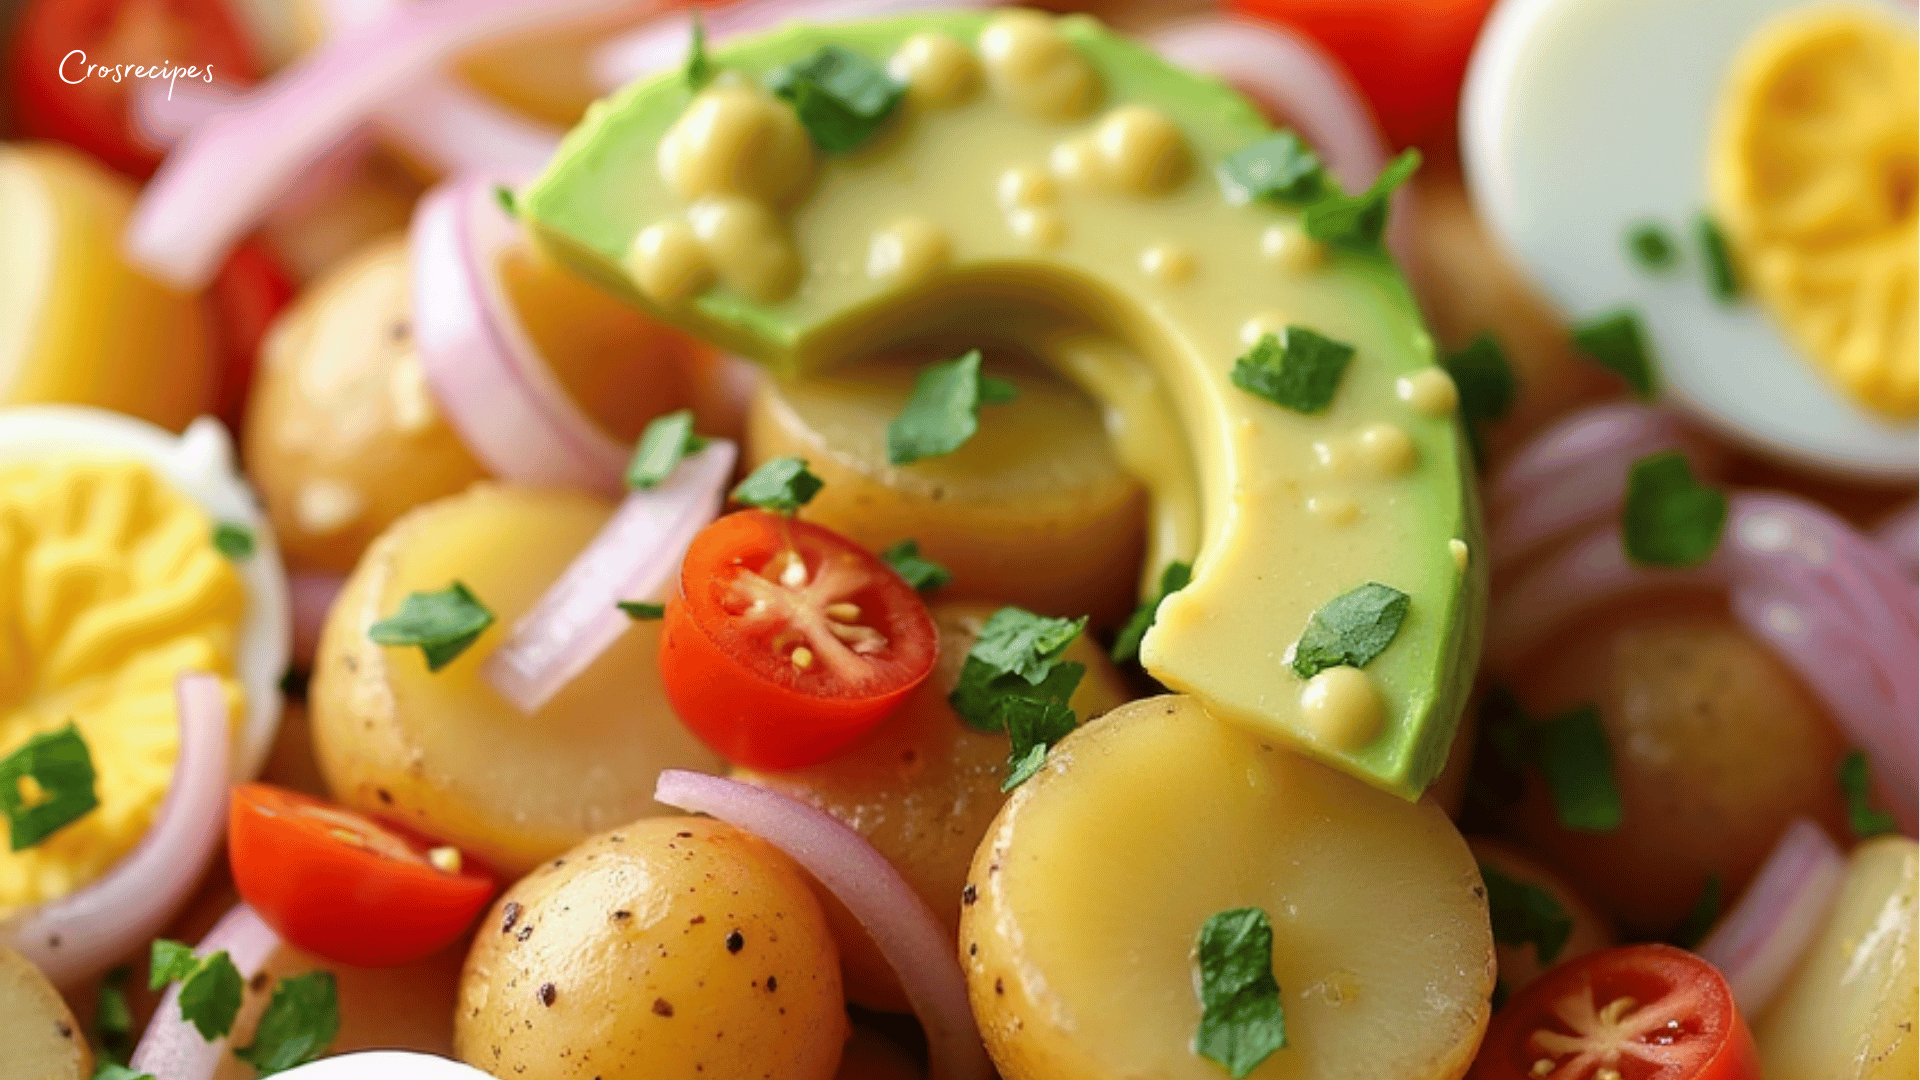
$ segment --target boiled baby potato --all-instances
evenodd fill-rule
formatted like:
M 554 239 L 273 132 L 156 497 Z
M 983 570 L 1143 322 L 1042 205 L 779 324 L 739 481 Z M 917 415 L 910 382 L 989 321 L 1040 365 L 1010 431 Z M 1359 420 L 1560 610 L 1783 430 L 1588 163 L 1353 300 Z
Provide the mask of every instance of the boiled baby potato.
M 1273 966 L 1283 1004 L 1287 1043 L 1247 1074 L 1259 1080 L 1392 1077 L 1398 1080 L 1451 1080 L 1465 1074 L 1488 1020 L 1496 963 L 1480 876 L 1467 846 L 1437 805 L 1406 801 L 1215 720 L 1190 697 L 1166 696 L 1131 702 L 1069 736 L 1001 811 L 972 865 L 960 940 L 973 1004 L 991 1055 L 1005 1080 L 1101 1080 L 1122 1075 L 1219 1080 L 1224 1070 L 1192 1049 L 1201 1014 L 1194 955 L 1197 935 L 1212 915 L 1257 906 L 1273 923 Z
M 1796 971 L 1753 1027 L 1767 1076 L 1792 1080 L 1909 1080 L 1920 1073 L 1920 939 L 1915 930 L 1920 912 L 1920 851 L 1911 839 L 1884 836 L 1854 850 L 1838 901 L 1822 931 L 1807 949 Z
M 94 1075 L 93 1055 L 83 1031 L 60 994 L 37 968 L 12 950 L 0 945 L 0 1048 L 6 1052 L 0 1058 L 4 1075 L 39 1080 L 88 1080 Z
M 834 942 L 803 871 L 782 853 L 751 834 L 707 818 L 652 818 L 604 833 L 547 863 L 508 890 L 484 918 L 463 969 L 455 1021 L 455 1056 L 498 1076 L 545 1080 L 652 1080 L 657 1077 L 828 1079 L 834 1076 L 848 1031 Z
M 1552 966 L 1614 945 L 1614 937 L 1604 918 L 1557 875 L 1518 850 L 1500 842 L 1484 838 L 1472 838 L 1468 843 L 1486 878 L 1496 873 L 1521 886 L 1544 891 L 1571 925 L 1564 942 L 1550 959 L 1541 956 L 1537 942 L 1512 943 L 1495 940 L 1500 983 L 1509 994 L 1517 993 Z M 1500 928 L 1496 922 L 1496 936 Z
M 659 623 L 637 623 L 533 716 L 523 715 L 483 681 L 480 667 L 512 626 L 607 521 L 612 504 L 586 494 L 485 485 L 424 506 L 399 521 L 371 547 L 330 612 L 316 661 L 309 702 L 315 756 L 335 798 L 352 807 L 403 822 L 464 849 L 499 870 L 520 873 L 600 830 L 663 810 L 650 795 L 658 773 L 666 767 L 718 771 L 721 761 L 683 729 L 665 699 L 658 677 Z M 366 637 L 370 625 L 395 613 L 409 593 L 444 590 L 458 579 L 498 617 L 470 649 L 437 673 L 429 673 L 419 648 L 380 647 Z
M 1514 688 L 1530 715 L 1548 719 L 1587 703 L 1598 707 L 1624 812 L 1620 826 L 1609 833 L 1579 832 L 1560 827 L 1544 781 L 1532 774 L 1525 797 L 1506 816 L 1510 830 L 1632 935 L 1659 938 L 1673 932 L 1702 896 L 1709 874 L 1719 874 L 1722 897 L 1738 897 L 1793 817 L 1810 816 L 1845 835 L 1836 771 L 1847 746 L 1816 701 L 1771 651 L 1734 622 L 1719 598 L 1677 595 L 1636 601 L 1586 620 L 1529 658 Z
M 931 606 L 940 642 L 934 672 L 890 717 L 847 750 L 819 765 L 772 774 L 736 768 L 734 777 L 799 799 L 826 811 L 861 833 L 896 867 L 953 933 L 958 931 L 962 890 L 974 853 L 1006 796 L 1001 792 L 1010 746 L 1005 734 L 978 732 L 964 723 L 947 702 L 973 642 L 997 605 L 974 601 L 950 601 Z M 841 951 L 849 999 L 872 1009 L 900 1012 L 910 1009 L 896 976 L 863 929 L 841 903 L 823 893 L 826 910 Z M 1085 665 L 1088 669 L 1070 703 L 1083 722 L 1113 709 L 1128 698 L 1125 685 L 1094 641 L 1084 634 L 1070 645 L 1062 658 Z
M 888 463 L 887 429 L 903 408 L 919 367 L 949 357 L 943 352 L 889 358 L 792 381 L 764 380 L 748 414 L 748 452 L 752 465 L 783 456 L 804 457 L 826 486 L 801 514 L 877 551 L 909 537 L 918 541 L 923 555 L 945 566 L 955 575 L 945 595 L 1000 599 L 1040 613 L 1068 617 L 1091 615 L 1097 625 L 1110 626 L 1124 619 L 1133 607 L 1145 538 L 1146 490 L 1120 468 L 1096 406 L 1082 394 L 1047 374 L 986 358 L 989 370 L 1020 388 L 1015 401 L 980 408 L 979 431 L 956 452 L 899 466 Z

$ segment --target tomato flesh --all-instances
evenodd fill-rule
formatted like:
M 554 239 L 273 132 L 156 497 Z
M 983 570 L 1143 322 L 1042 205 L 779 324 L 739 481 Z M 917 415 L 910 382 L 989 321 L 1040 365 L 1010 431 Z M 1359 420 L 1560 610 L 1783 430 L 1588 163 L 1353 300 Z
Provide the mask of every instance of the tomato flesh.
M 677 713 L 695 735 L 732 762 L 760 769 L 796 768 L 825 760 L 891 713 L 932 670 L 936 650 L 934 625 L 917 593 L 873 555 L 826 528 L 751 509 L 722 517 L 696 538 L 683 564 L 679 590 L 666 603 L 660 657 L 663 687 Z
M 1719 971 L 1693 953 L 1659 944 L 1643 944 L 1588 954 L 1561 965 L 1530 986 L 1495 1018 L 1472 1070 L 1472 1080 L 1748 1080 L 1761 1078 L 1754 1042 Z
M 486 871 L 466 864 L 453 871 L 434 866 L 428 843 L 360 815 L 292 791 L 261 784 L 244 784 L 233 789 L 229 825 L 229 855 L 238 892 L 286 942 L 324 959 L 360 968 L 400 965 L 428 955 L 456 941 L 491 899 L 496 883 Z

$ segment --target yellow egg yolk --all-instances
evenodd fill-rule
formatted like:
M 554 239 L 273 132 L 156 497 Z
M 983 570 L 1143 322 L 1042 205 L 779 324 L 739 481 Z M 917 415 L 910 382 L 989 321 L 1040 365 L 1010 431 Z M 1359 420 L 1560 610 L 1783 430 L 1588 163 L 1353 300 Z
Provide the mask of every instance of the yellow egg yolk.
M 1764 26 L 1738 57 L 1713 132 L 1709 180 L 1715 208 L 1755 292 L 1807 356 L 1857 402 L 1886 416 L 1910 417 L 1920 410 L 1920 296 L 1920 231 L 1916 225 L 1916 178 L 1920 152 L 1920 46 L 1911 30 L 1872 9 L 1833 6 L 1787 13 Z
M 102 875 L 137 844 L 151 824 L 171 783 L 178 748 L 178 717 L 173 682 L 183 670 L 219 673 L 228 692 L 229 716 L 242 716 L 242 692 L 233 679 L 237 630 L 247 602 L 240 576 L 212 544 L 212 520 L 137 460 L 77 455 L 0 465 L 0 757 L 35 735 L 75 723 L 90 750 L 96 774 L 97 808 L 32 847 L 13 853 L 0 843 L 0 915 L 62 897 Z

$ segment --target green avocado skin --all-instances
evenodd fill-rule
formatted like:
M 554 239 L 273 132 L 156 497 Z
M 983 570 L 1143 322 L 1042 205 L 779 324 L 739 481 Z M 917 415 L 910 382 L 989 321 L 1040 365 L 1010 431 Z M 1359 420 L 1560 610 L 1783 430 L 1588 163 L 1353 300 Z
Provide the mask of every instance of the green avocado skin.
M 658 175 L 656 145 L 694 96 L 682 71 L 672 70 L 634 84 L 592 105 L 544 172 L 518 198 L 521 217 L 542 247 L 597 284 L 664 321 L 788 375 L 818 370 L 847 356 L 847 342 L 862 339 L 861 324 L 904 319 L 897 299 L 846 311 L 798 313 L 791 301 L 763 305 L 716 287 L 683 308 L 663 311 L 638 294 L 622 264 L 634 236 L 648 224 L 680 210 Z M 1407 726 L 1410 738 L 1382 738 L 1360 752 L 1316 755 L 1370 782 L 1415 799 L 1442 771 L 1478 664 L 1488 584 L 1472 458 L 1457 422 L 1448 459 L 1430 464 L 1433 475 L 1411 487 L 1411 498 L 1427 501 L 1418 542 L 1444 550 L 1448 537 L 1463 539 L 1472 553 L 1464 570 L 1432 560 L 1419 563 L 1430 575 L 1451 574 L 1451 581 L 1413 581 L 1426 605 L 1420 667 L 1432 685 L 1387 687 L 1418 714 Z M 1179 69 L 1085 15 L 1060 18 L 1059 28 L 1103 77 L 1110 101 L 1138 101 L 1159 108 L 1185 132 L 1196 155 L 1198 172 L 1208 173 L 1230 153 L 1273 131 L 1258 110 L 1222 82 Z M 919 14 L 869 22 L 822 26 L 791 24 L 716 48 L 709 54 L 716 67 L 740 71 L 757 80 L 831 42 L 883 60 L 912 34 L 934 30 L 971 43 L 994 14 L 990 11 Z M 1396 371 L 1412 371 L 1434 364 L 1433 344 L 1405 282 L 1386 254 L 1334 251 L 1327 264 L 1374 320 L 1391 328 L 1399 355 L 1390 358 Z M 1275 630 L 1290 640 L 1298 626 Z

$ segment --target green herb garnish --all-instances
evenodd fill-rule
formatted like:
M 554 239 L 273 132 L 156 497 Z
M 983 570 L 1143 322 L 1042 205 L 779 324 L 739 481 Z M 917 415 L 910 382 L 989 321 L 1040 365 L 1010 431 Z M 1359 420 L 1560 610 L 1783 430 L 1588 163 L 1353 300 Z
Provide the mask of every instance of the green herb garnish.
M 1628 252 L 1636 263 L 1647 270 L 1660 271 L 1671 268 L 1676 258 L 1676 247 L 1670 235 L 1660 223 L 1650 221 L 1637 224 L 1628 230 L 1625 241 Z
M 930 592 L 952 581 L 952 574 L 943 566 L 921 556 L 918 542 L 912 539 L 907 539 L 894 544 L 881 553 L 880 558 L 918 592 Z
M 715 72 L 706 50 L 704 24 L 701 14 L 696 9 L 691 16 L 690 39 L 684 74 L 686 84 L 691 91 L 698 92 L 711 80 Z
M 1738 299 L 1741 293 L 1741 284 L 1724 234 L 1712 217 L 1702 212 L 1695 220 L 1694 231 L 1706 266 L 1710 292 L 1721 303 L 1729 303 Z
M 1279 987 L 1272 970 L 1272 928 L 1268 915 L 1258 907 L 1225 910 L 1210 917 L 1199 932 L 1196 948 L 1200 977 L 1199 993 L 1203 1011 L 1194 1044 L 1197 1053 L 1224 1066 L 1235 1080 L 1243 1078 L 1275 1051 L 1287 1045 L 1284 1011 Z
M 1535 757 L 1545 777 L 1560 825 L 1570 831 L 1605 833 L 1618 829 L 1623 817 L 1621 798 L 1614 778 L 1612 757 L 1598 709 L 1586 704 L 1537 726 Z
M 983 626 L 962 667 L 949 702 L 962 719 L 980 731 L 995 731 L 1003 728 L 1002 703 L 1012 698 L 1067 702 L 1086 668 L 1081 664 L 1059 659 L 1087 622 L 1085 617 L 1075 620 L 1039 616 L 1013 606 L 996 611 Z
M 998 711 L 1002 725 L 1010 737 L 1008 774 L 1001 787 L 1002 792 L 1010 791 L 1029 778 L 1043 765 L 1050 747 L 1071 733 L 1077 725 L 1077 716 L 1064 700 L 1021 697 L 1004 699 Z
M 239 561 L 249 557 L 255 552 L 255 539 L 253 533 L 246 527 L 237 523 L 221 521 L 215 524 L 212 533 L 212 544 L 226 558 L 231 561 Z
M 1539 964 L 1544 968 L 1555 963 L 1573 930 L 1573 919 L 1550 892 L 1536 885 L 1511 878 L 1485 863 L 1480 863 L 1480 870 L 1485 884 L 1493 935 L 1496 942 L 1509 945 L 1532 944 Z
M 151 946 L 149 988 L 157 991 L 171 982 L 179 984 L 177 999 L 182 1019 L 192 1024 L 208 1042 L 228 1035 L 240 1008 L 245 982 L 224 949 L 201 958 L 196 956 L 191 948 L 177 941 L 158 939 Z
M 125 1064 L 133 1048 L 133 1018 L 125 991 L 133 973 L 130 967 L 123 965 L 111 969 L 103 978 L 96 995 L 96 1007 L 93 1023 L 94 1042 L 102 1058 L 116 1064 Z
M 1713 873 L 1708 875 L 1700 895 L 1671 935 L 1669 942 L 1677 947 L 1690 950 L 1696 948 L 1705 938 L 1719 916 L 1722 903 L 1720 874 Z
M 1891 813 L 1871 807 L 1871 780 L 1869 759 L 1863 750 L 1852 749 L 1842 759 L 1838 768 L 1838 782 L 1844 798 L 1851 830 L 1857 838 L 1864 839 L 1892 832 L 1897 828 L 1897 821 Z
M 1359 668 L 1374 660 L 1390 644 L 1408 613 L 1411 597 L 1395 588 L 1370 582 L 1334 598 L 1315 612 L 1295 646 L 1290 663 L 1297 675 L 1305 680 L 1327 668 L 1344 665 Z
M 1228 156 L 1220 167 L 1219 174 L 1229 201 L 1238 204 L 1257 199 L 1269 199 L 1296 204 L 1311 203 L 1327 192 L 1326 175 L 1319 157 L 1291 130 L 1281 130 L 1265 137 Z
M 886 69 L 863 55 L 833 44 L 823 46 L 811 56 L 777 70 L 768 81 L 774 94 L 790 103 L 815 144 L 828 153 L 845 153 L 862 145 L 880 128 L 905 93 L 905 87 L 891 78 Z
M 1572 332 L 1573 343 L 1578 350 L 1597 363 L 1621 376 L 1638 397 L 1649 400 L 1656 395 L 1656 381 L 1654 364 L 1637 315 L 1631 309 L 1615 309 L 1575 325 Z
M 413 592 L 408 595 L 395 615 L 375 623 L 368 630 L 368 639 L 382 646 L 417 646 L 421 649 L 429 671 L 436 673 L 461 655 L 496 618 L 462 582 L 456 580 L 445 589 L 434 592 Z
M 734 488 L 730 497 L 734 502 L 789 516 L 811 501 L 824 486 L 823 481 L 809 471 L 805 460 L 798 457 L 784 457 L 769 460 L 757 468 Z
M 340 1022 L 335 976 L 330 971 L 313 971 L 280 980 L 256 1028 L 252 1044 L 234 1051 L 236 1057 L 253 1065 L 261 1076 L 273 1075 L 321 1057 L 337 1035 Z
M 1249 350 L 1236 359 L 1230 378 L 1237 387 L 1280 406 L 1309 415 L 1325 410 L 1334 398 L 1343 374 L 1354 354 L 1354 347 L 1299 326 L 1287 326 L 1284 340 L 1272 333 L 1263 334 Z
M 1303 227 L 1308 236 L 1334 246 L 1352 249 L 1371 250 L 1378 247 L 1387 221 L 1389 198 L 1394 190 L 1412 176 L 1423 160 L 1418 149 L 1409 148 L 1391 162 L 1367 191 L 1355 196 L 1348 196 L 1334 190 L 1308 206 L 1303 215 Z
M 496 184 L 493 189 L 494 198 L 506 214 L 513 217 L 518 216 L 516 195 L 511 188 L 503 184 Z
M 1191 565 L 1185 562 L 1175 561 L 1169 563 L 1163 570 L 1155 596 L 1139 605 L 1115 638 L 1110 654 L 1115 663 L 1124 664 L 1137 659 L 1144 636 L 1155 622 L 1158 607 L 1169 595 L 1186 587 L 1191 582 Z
M 1650 566 L 1689 567 L 1705 562 L 1717 549 L 1728 513 L 1728 501 L 1724 493 L 1695 481 L 1686 457 L 1679 451 L 1666 451 L 1640 459 L 1630 467 L 1622 519 L 1622 534 L 1626 553 L 1632 561 Z
M 16 852 L 37 845 L 56 832 L 89 813 L 99 805 L 95 789 L 96 775 L 88 746 L 72 721 L 61 728 L 37 734 L 0 760 L 0 809 L 8 820 L 11 850 Z
M 616 607 L 635 621 L 656 621 L 664 618 L 664 604 L 621 600 L 616 602 Z
M 1490 333 L 1483 332 L 1464 347 L 1445 358 L 1444 367 L 1454 381 L 1458 395 L 1460 415 L 1473 425 L 1497 421 L 1505 417 L 1517 397 L 1518 383 L 1503 349 Z
M 932 364 L 919 373 L 904 408 L 888 427 L 888 450 L 890 463 L 901 466 L 924 458 L 945 455 L 959 449 L 977 432 L 979 407 L 1010 402 L 1019 395 L 1013 383 L 981 374 L 981 354 L 976 348 L 953 360 Z
M 684 458 L 702 449 L 707 441 L 694 432 L 694 418 L 691 410 L 683 409 L 656 418 L 649 423 L 638 443 L 626 471 L 626 483 L 629 488 L 640 490 L 650 489 L 665 481 Z
M 96 1061 L 96 1067 L 91 1080 L 156 1080 L 151 1074 L 135 1072 L 119 1062 L 106 1057 Z

